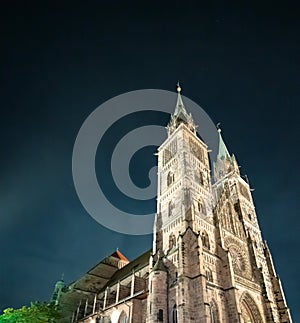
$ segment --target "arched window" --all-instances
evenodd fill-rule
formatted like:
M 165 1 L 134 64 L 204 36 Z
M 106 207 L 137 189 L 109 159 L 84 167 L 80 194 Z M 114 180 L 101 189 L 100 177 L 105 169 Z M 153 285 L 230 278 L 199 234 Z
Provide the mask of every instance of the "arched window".
M 210 244 L 208 235 L 206 231 L 203 231 L 201 235 L 202 244 L 204 248 L 210 249 Z
M 178 323 L 177 311 L 177 307 L 175 303 L 172 310 L 172 323 Z
M 171 249 L 176 246 L 176 239 L 174 234 L 172 232 L 169 237 L 169 249 Z
M 200 183 L 203 187 L 204 183 L 204 176 L 202 171 L 200 169 L 199 178 Z
M 169 201 L 168 206 L 168 216 L 171 217 L 172 215 L 173 206 L 172 201 Z
M 169 172 L 167 176 L 167 186 L 169 186 L 175 181 L 175 177 L 174 173 L 170 172 Z
M 204 201 L 200 198 L 200 200 L 199 198 L 197 202 L 197 206 L 198 212 L 199 212 L 205 215 L 206 215 L 206 209 Z
M 199 200 L 197 202 L 197 208 L 198 212 L 201 212 L 202 206 L 202 202 L 203 201 Z
M 126 313 L 123 311 L 120 316 L 118 323 L 127 323 L 128 321 Z
M 208 281 L 213 282 L 213 280 L 212 271 L 210 269 L 206 269 L 206 277 Z
M 210 309 L 210 323 L 217 323 L 221 322 L 219 320 L 219 314 L 217 305 L 215 301 L 213 299 L 209 305 Z
M 163 309 L 159 309 L 157 313 L 157 321 L 159 322 L 163 322 Z
M 250 295 L 247 292 L 242 295 L 240 302 L 241 314 L 241 323 L 262 323 L 263 321 L 259 310 L 255 302 Z

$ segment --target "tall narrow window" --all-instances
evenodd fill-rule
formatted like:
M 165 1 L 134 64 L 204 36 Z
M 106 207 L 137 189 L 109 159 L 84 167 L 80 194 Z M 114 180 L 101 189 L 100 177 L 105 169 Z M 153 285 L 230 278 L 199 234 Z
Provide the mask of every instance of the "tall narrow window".
M 172 323 L 178 323 L 177 310 L 177 308 L 176 303 L 173 307 L 172 312 Z
M 209 305 L 210 309 L 210 323 L 216 323 L 220 322 L 219 317 L 219 313 L 217 305 L 215 301 L 213 299 L 212 301 Z
M 169 237 L 169 249 L 171 249 L 176 246 L 176 238 L 174 234 L 172 232 Z
M 169 172 L 167 176 L 167 186 L 169 186 L 175 181 L 175 177 L 174 173 L 170 172 Z
M 163 322 L 163 309 L 159 309 L 158 313 L 157 314 L 157 321 L 159 322 Z
M 202 200 L 201 198 L 197 201 L 197 205 L 198 211 L 204 215 L 206 215 L 206 208 L 205 204 Z
M 200 183 L 203 187 L 204 183 L 204 176 L 202 171 L 200 169 Z
M 169 201 L 168 206 L 168 216 L 171 217 L 172 215 L 173 206 L 172 201 Z
M 210 244 L 208 235 L 206 231 L 203 231 L 201 235 L 201 237 L 202 243 L 204 248 L 210 249 Z
M 128 321 L 127 316 L 125 312 L 122 312 L 121 314 L 118 322 L 121 323 L 127 323 Z
M 212 271 L 209 269 L 207 269 L 206 272 L 206 277 L 208 281 L 213 282 L 213 280 Z

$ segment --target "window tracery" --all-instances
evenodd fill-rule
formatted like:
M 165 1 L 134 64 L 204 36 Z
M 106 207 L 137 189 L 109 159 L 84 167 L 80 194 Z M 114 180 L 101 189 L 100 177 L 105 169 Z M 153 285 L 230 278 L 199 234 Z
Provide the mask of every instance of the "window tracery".
M 259 310 L 255 302 L 251 296 L 246 292 L 242 295 L 240 302 L 241 312 L 241 323 L 263 323 L 262 318 Z

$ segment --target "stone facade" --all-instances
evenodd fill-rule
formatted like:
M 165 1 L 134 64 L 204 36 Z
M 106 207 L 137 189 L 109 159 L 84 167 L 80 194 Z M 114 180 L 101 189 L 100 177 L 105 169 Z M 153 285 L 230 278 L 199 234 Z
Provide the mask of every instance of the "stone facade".
M 213 166 L 213 178 L 206 144 L 197 137 L 193 120 L 184 107 L 179 88 L 177 104 L 168 126 L 168 137 L 158 150 L 158 178 L 157 211 L 154 227 L 153 249 L 130 263 L 119 251 L 105 259 L 81 279 L 66 287 L 59 293 L 62 306 L 70 310 L 65 322 L 121 322 L 145 323 L 166 322 L 175 323 L 206 322 L 277 323 L 292 322 L 286 303 L 280 281 L 275 271 L 268 246 L 262 239 L 249 184 L 241 177 L 235 157 L 228 152 L 219 129 L 219 151 L 217 159 Z

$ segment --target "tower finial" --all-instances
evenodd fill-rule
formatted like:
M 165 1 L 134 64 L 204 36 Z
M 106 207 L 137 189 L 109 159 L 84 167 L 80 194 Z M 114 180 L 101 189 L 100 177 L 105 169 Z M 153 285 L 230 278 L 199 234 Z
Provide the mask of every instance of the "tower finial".
M 181 91 L 181 89 L 179 81 L 177 83 L 177 92 L 180 93 Z
M 219 121 L 216 126 L 217 128 L 217 130 L 220 134 L 221 132 L 221 128 L 220 127 L 221 123 Z

